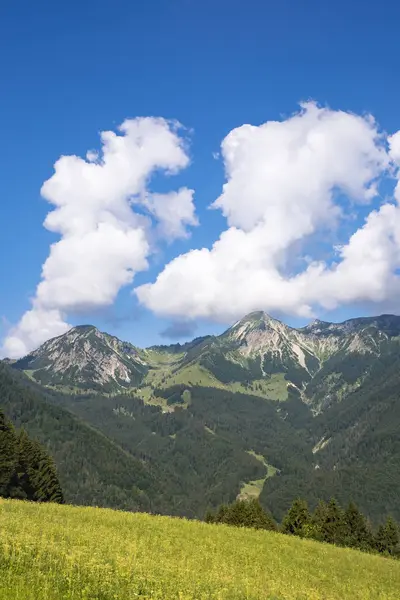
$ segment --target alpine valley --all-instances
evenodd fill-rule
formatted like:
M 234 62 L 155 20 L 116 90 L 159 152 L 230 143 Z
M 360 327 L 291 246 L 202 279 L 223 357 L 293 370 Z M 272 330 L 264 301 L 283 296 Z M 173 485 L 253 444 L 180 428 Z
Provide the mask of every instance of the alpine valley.
M 255 312 L 238 321 L 222 335 L 199 338 L 187 343 L 141 349 L 88 325 L 75 327 L 62 336 L 48 341 L 22 360 L 0 362 L 0 407 L 14 423 L 45 444 L 55 460 L 67 502 L 197 517 L 236 497 L 257 497 L 280 520 L 296 496 L 306 498 L 311 505 L 334 496 L 343 504 L 353 499 L 374 522 L 391 515 L 400 520 L 400 317 L 389 315 L 352 319 L 339 324 L 316 321 L 301 329 L 292 328 L 262 312 Z

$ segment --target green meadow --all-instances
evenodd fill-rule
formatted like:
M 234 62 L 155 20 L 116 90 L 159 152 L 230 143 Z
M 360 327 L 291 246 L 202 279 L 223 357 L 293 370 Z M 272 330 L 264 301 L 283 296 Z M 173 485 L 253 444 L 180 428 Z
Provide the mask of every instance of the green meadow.
M 21 502 L 0 499 L 0 600 L 127 600 L 139 598 L 143 600 L 284 600 L 373 600 L 398 600 L 400 596 L 400 562 L 377 556 L 265 531 L 259 531 L 158 516 L 101 509 Z

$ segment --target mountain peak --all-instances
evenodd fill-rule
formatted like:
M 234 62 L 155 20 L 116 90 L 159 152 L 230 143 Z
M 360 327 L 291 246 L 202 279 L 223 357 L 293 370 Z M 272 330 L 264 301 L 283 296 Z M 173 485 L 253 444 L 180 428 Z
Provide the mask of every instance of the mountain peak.
M 289 329 L 286 325 L 262 311 L 254 311 L 238 321 L 224 333 L 222 337 L 233 340 L 242 342 L 246 340 L 249 335 L 257 335 L 257 338 L 267 332 L 278 332 L 280 333 Z
M 74 388 L 93 389 L 102 389 L 108 391 L 118 391 L 122 388 L 135 386 L 139 384 L 148 370 L 148 366 L 134 346 L 117 338 L 101 332 L 94 325 L 77 325 L 62 335 L 47 341 L 35 351 L 15 363 L 16 368 L 30 371 L 33 378 L 37 381 L 46 385 L 67 386 L 73 384 Z
M 69 329 L 65 333 L 49 339 L 43 343 L 40 347 L 33 351 L 28 354 L 28 356 L 37 355 L 42 349 L 46 348 L 50 348 L 57 345 L 62 341 L 71 340 L 71 338 L 77 339 L 82 336 L 86 336 L 93 332 L 101 335 L 100 331 L 94 326 L 89 324 L 80 325 L 74 326 Z
M 262 319 L 265 317 L 269 317 L 266 312 L 262 311 L 254 311 L 250 313 L 249 313 L 242 318 L 241 320 L 243 321 L 253 319 Z
M 263 311 L 253 311 L 235 323 L 230 329 L 232 330 L 240 326 L 250 323 L 254 325 L 261 324 L 270 324 L 277 323 L 281 324 L 280 321 L 272 317 L 267 313 Z
M 82 332 L 89 331 L 97 330 L 98 329 L 94 326 L 89 324 L 81 324 L 83 325 L 78 325 L 73 327 L 70 331 Z
M 276 320 L 267 313 L 264 311 L 253 311 L 244 317 L 242 320 L 250 319 L 269 320 Z

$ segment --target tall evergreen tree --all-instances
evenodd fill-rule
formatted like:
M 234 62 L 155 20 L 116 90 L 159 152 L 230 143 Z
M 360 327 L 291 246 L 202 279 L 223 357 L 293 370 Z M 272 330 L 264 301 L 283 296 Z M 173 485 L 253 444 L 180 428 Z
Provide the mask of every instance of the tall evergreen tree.
M 214 522 L 218 523 L 222 523 L 225 522 L 226 515 L 228 514 L 229 510 L 229 508 L 227 504 L 222 504 L 218 509 L 218 510 L 215 516 Z
M 325 523 L 327 512 L 327 504 L 322 500 L 320 500 L 317 505 L 312 516 L 311 521 L 311 526 L 309 529 L 309 533 L 308 537 L 310 537 L 319 541 L 324 541 L 323 527 Z
M 306 535 L 306 529 L 311 521 L 311 516 L 309 511 L 307 502 L 299 498 L 293 501 L 293 503 L 286 515 L 283 521 L 281 531 L 287 534 L 302 536 Z
M 52 459 L 38 442 L 31 440 L 23 429 L 17 434 L 12 425 L 0 411 L 0 496 L 44 502 L 50 501 L 60 503 L 64 501 L 55 465 Z
M 277 526 L 271 514 L 266 510 L 262 507 L 258 499 L 252 499 L 246 502 L 247 516 L 247 521 L 246 526 L 251 527 L 257 529 L 264 529 L 273 531 L 277 531 Z
M 376 550 L 381 553 L 393 556 L 397 556 L 400 554 L 399 541 L 399 530 L 397 525 L 393 518 L 389 516 L 384 525 L 380 525 L 377 531 L 374 542 Z
M 323 535 L 326 542 L 343 546 L 345 538 L 345 527 L 343 511 L 336 500 L 333 497 L 327 505 L 327 509 L 325 522 L 323 525 Z
M 344 545 L 345 541 L 345 534 L 346 530 L 343 512 L 336 500 L 333 497 L 327 505 L 324 501 L 320 501 L 315 511 L 312 519 L 313 527 L 313 537 L 317 540 L 339 545 Z
M 205 513 L 204 521 L 207 523 L 213 523 L 215 522 L 215 518 L 213 513 L 211 510 L 207 510 L 206 515 Z
M 373 540 L 373 535 L 365 516 L 361 513 L 356 505 L 352 502 L 350 502 L 343 515 L 344 521 L 345 532 L 344 545 L 365 550 L 371 549 Z
M 211 517 L 209 512 L 207 516 L 208 522 L 222 523 L 239 527 L 246 527 L 258 529 L 263 529 L 276 531 L 277 527 L 275 522 L 270 514 L 263 509 L 258 499 L 251 499 L 249 500 L 237 500 L 229 505 L 221 505 L 212 521 L 210 521 Z
M 37 467 L 34 452 L 34 447 L 33 443 L 30 439 L 25 430 L 22 429 L 19 434 L 18 439 L 18 452 L 17 467 L 15 477 L 15 483 L 14 487 L 19 490 L 18 497 L 29 500 L 34 500 L 36 491 L 34 483 L 35 470 Z
M 30 452 L 28 458 L 28 463 L 26 467 L 33 490 L 33 499 L 42 502 L 52 502 L 63 503 L 63 497 L 60 485 L 58 479 L 55 465 L 52 459 L 38 442 L 29 440 Z
M 14 428 L 10 422 L 6 419 L 4 414 L 0 410 L 0 496 L 8 497 L 12 478 L 15 471 L 17 456 L 17 437 Z

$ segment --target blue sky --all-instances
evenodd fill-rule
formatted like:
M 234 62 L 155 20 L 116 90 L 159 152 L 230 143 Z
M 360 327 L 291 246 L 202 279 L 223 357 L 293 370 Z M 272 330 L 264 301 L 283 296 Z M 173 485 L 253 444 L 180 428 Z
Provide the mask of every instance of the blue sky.
M 62 155 L 85 156 L 87 150 L 100 147 L 99 131 L 113 130 L 127 118 L 155 116 L 178 120 L 190 130 L 189 165 L 174 178 L 153 180 L 157 192 L 185 186 L 195 191 L 196 212 L 201 226 L 190 228 L 190 237 L 163 244 L 149 258 L 150 269 L 136 273 L 134 284 L 121 288 L 115 303 L 68 316 L 68 323 L 91 322 L 141 346 L 167 340 L 159 332 L 171 330 L 171 317 L 158 315 L 139 304 L 131 288 L 153 281 L 173 258 L 194 248 L 210 247 L 227 225 L 220 211 L 206 209 L 220 194 L 225 180 L 223 162 L 213 157 L 225 137 L 233 129 L 247 123 L 259 125 L 267 121 L 288 118 L 298 107 L 298 101 L 312 99 L 335 110 L 350 111 L 359 115 L 372 113 L 384 130 L 394 133 L 400 126 L 398 62 L 399 54 L 398 29 L 400 10 L 398 3 L 386 1 L 366 11 L 365 3 L 306 1 L 302 3 L 224 0 L 170 0 L 71 2 L 63 3 L 39 2 L 16 1 L 0 8 L 1 81 L 0 112 L 2 143 L 0 147 L 1 175 L 1 213 L 0 313 L 3 318 L 3 338 L 28 309 L 50 247 L 60 236 L 45 229 L 42 224 L 51 207 L 40 196 L 40 187 L 53 173 L 53 164 Z M 374 310 L 359 301 L 340 303 L 331 311 L 318 307 L 317 315 L 334 320 Z M 197 335 L 226 328 L 221 317 L 194 317 Z M 174 316 L 179 333 L 185 332 L 184 315 Z M 292 313 L 285 320 L 297 324 L 308 320 Z M 360 208 L 354 226 L 360 225 L 368 211 Z

